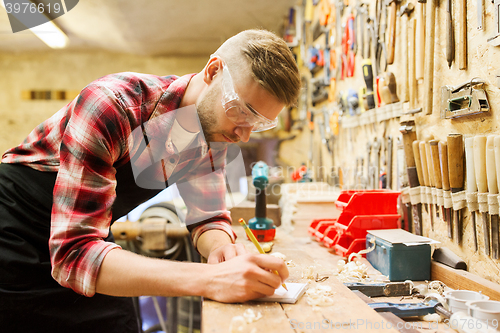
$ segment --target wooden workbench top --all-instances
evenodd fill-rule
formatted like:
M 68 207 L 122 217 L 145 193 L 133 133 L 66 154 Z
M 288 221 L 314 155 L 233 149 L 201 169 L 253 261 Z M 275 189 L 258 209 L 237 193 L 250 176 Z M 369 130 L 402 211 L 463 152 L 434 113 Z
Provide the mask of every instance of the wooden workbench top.
M 290 276 L 287 282 L 310 282 L 309 288 L 318 284 L 331 286 L 333 293 L 334 304 L 327 307 L 313 307 L 307 303 L 307 299 L 305 295 L 295 304 L 248 302 L 241 304 L 226 304 L 204 299 L 202 309 L 202 333 L 230 332 L 230 324 L 233 316 L 242 316 L 246 309 L 252 309 L 256 314 L 260 312 L 263 318 L 243 327 L 243 332 L 255 333 L 260 332 L 330 332 L 343 326 L 350 331 L 363 332 L 399 332 L 394 329 L 388 329 L 387 321 L 334 277 L 337 262 L 340 258 L 310 239 L 307 233 L 305 221 L 296 221 L 296 227 L 294 232 L 288 234 L 278 229 L 274 243 L 273 252 L 281 252 L 287 256 L 287 260 L 291 260 L 295 263 L 296 267 L 289 267 Z M 317 284 L 313 279 L 302 278 L 302 270 L 314 265 L 314 272 L 321 277 L 326 276 L 330 277 L 325 281 Z M 247 240 L 241 227 L 233 226 L 238 236 L 238 242 L 244 243 L 249 250 L 257 252 L 251 242 Z

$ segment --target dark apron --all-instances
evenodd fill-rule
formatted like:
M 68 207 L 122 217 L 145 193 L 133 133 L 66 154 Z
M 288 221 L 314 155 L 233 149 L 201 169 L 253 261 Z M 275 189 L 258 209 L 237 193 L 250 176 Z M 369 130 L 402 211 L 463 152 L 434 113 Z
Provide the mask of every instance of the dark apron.
M 51 268 L 48 245 L 53 197 L 53 191 L 57 172 L 43 172 L 18 164 L 0 164 L 0 332 L 83 332 L 87 333 L 104 332 L 138 332 L 138 325 L 132 299 L 123 297 L 115 297 L 98 294 L 92 297 L 85 297 L 59 285 L 51 276 Z M 117 168 L 117 176 L 116 199 L 112 208 L 112 221 L 125 215 L 131 210 L 159 193 L 159 189 L 151 190 L 138 187 L 135 183 L 130 162 Z M 107 241 L 114 241 L 111 231 Z M 183 175 L 176 175 L 177 180 Z

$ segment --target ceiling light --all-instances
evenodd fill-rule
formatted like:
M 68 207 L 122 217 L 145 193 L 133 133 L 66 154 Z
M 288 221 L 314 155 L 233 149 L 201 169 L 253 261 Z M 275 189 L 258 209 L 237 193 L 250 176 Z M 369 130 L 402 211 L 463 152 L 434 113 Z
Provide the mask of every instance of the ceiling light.
M 59 48 L 63 48 L 67 46 L 68 42 L 68 38 L 60 28 L 55 25 L 51 20 L 45 23 L 28 29 L 40 39 L 50 47 L 55 49 Z M 5 8 L 4 1 L 0 0 L 0 5 Z

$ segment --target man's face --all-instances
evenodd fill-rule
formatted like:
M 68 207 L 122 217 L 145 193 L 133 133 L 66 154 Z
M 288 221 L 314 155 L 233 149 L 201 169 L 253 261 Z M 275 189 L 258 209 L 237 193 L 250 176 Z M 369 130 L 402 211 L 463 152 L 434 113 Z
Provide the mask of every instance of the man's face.
M 211 82 L 207 87 L 204 94 L 201 95 L 197 104 L 197 110 L 201 125 L 207 142 L 248 142 L 253 127 L 244 127 L 235 125 L 232 121 L 227 118 L 225 111 L 222 105 L 222 70 L 220 66 L 218 71 Z M 256 110 L 263 116 L 269 119 L 275 119 L 284 106 L 278 99 L 270 94 L 263 88 L 249 75 L 245 75 L 240 81 L 234 83 L 235 89 L 241 100 L 252 108 Z

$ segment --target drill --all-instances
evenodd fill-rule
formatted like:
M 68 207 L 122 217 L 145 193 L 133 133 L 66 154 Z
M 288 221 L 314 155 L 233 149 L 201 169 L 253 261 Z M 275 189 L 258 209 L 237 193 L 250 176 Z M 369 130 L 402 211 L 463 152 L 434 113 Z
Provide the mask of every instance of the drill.
M 269 173 L 269 169 L 266 163 L 262 161 L 258 161 L 252 169 L 252 174 L 253 184 L 256 189 L 256 202 L 255 217 L 249 220 L 249 228 L 255 236 L 259 242 L 266 242 L 271 241 L 275 238 L 276 228 L 273 223 L 273 220 L 266 217 L 266 188 L 269 182 L 268 177 Z

